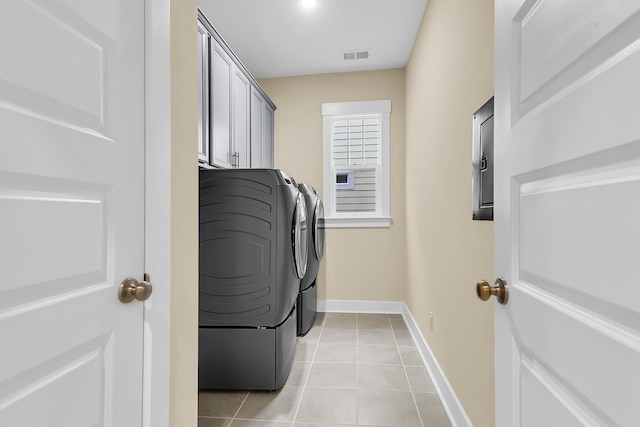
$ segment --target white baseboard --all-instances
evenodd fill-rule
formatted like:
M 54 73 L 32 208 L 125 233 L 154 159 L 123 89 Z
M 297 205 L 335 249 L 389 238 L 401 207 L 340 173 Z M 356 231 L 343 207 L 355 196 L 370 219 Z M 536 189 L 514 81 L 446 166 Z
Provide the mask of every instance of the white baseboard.
M 370 301 L 348 300 L 318 300 L 317 309 L 320 312 L 349 313 L 370 313 L 393 314 L 402 314 L 403 310 L 404 302 L 384 301 Z
M 402 303 L 403 309 L 402 314 L 429 374 L 433 382 L 436 391 L 440 398 L 445 410 L 448 415 L 453 427 L 472 427 L 472 424 L 440 366 L 437 361 L 409 310 L 405 303 Z
M 409 310 L 404 302 L 386 301 L 328 300 L 318 300 L 318 312 L 372 313 L 401 314 L 405 321 L 433 383 L 435 389 L 451 422 L 453 427 L 472 427 L 472 424 L 436 359 Z

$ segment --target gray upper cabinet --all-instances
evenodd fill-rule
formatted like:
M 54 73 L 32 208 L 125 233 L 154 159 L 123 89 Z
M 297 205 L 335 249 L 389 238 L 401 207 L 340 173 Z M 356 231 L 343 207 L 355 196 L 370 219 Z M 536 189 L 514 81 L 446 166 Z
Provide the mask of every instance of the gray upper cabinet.
M 251 104 L 251 163 L 252 167 L 261 168 L 273 168 L 273 132 L 274 110 L 271 105 L 259 91 L 252 89 Z
M 251 166 L 250 159 L 250 96 L 252 88 L 249 80 L 240 70 L 236 68 L 233 75 L 233 124 L 234 158 L 236 166 L 242 168 L 247 168 Z
M 263 114 L 263 140 L 262 144 L 263 148 L 263 160 L 264 164 L 263 167 L 268 168 L 274 168 L 274 116 L 275 110 L 270 103 L 265 103 L 265 106 Z
M 210 163 L 215 166 L 226 168 L 232 167 L 233 161 L 232 121 L 231 109 L 232 97 L 232 76 L 234 73 L 234 65 L 230 57 L 214 39 L 211 51 L 211 96 L 210 100 L 211 112 L 211 150 Z
M 199 163 L 201 167 L 234 168 L 273 168 L 273 126 L 275 106 L 251 75 L 200 11 L 198 24 L 200 56 L 199 61 Z
M 209 128 L 210 130 L 209 121 L 210 116 L 209 103 L 209 61 L 205 60 L 209 55 L 208 53 L 210 48 L 211 38 L 205 27 L 198 21 L 198 47 L 199 51 L 198 60 L 198 104 L 199 108 L 198 125 L 198 138 L 199 150 L 198 159 L 200 163 L 209 164 Z

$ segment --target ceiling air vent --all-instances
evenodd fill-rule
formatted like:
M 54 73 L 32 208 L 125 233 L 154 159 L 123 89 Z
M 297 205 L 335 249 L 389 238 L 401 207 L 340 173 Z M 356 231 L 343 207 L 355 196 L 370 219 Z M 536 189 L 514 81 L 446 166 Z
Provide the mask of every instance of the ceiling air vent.
M 343 60 L 359 60 L 368 59 L 369 55 L 369 51 L 367 50 L 362 50 L 358 51 L 348 51 L 342 52 L 343 56 Z

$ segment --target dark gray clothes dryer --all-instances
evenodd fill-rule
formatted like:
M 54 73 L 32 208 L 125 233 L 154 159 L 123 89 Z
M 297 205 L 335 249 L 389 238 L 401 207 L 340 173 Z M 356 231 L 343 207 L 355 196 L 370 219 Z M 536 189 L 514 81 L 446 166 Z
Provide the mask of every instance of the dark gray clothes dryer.
M 255 389 L 274 390 L 282 387 L 292 367 L 295 348 L 297 322 L 296 301 L 300 287 L 300 281 L 306 270 L 308 249 L 307 236 L 307 212 L 304 198 L 286 173 L 272 169 L 200 170 L 199 252 L 199 388 L 204 389 Z
M 304 335 L 309 331 L 315 319 L 317 311 L 317 289 L 316 280 L 320 261 L 324 253 L 324 210 L 323 203 L 314 188 L 303 183 L 299 183 L 298 188 L 305 198 L 309 222 L 308 255 L 307 270 L 305 275 L 301 281 L 300 292 L 298 296 L 297 309 L 297 335 Z

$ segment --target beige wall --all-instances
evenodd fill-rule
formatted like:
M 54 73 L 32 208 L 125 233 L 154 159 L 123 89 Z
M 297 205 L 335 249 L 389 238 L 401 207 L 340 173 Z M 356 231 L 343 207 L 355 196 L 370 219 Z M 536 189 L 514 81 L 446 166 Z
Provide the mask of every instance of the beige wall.
M 407 222 L 408 284 L 405 301 L 475 427 L 494 426 L 493 345 L 493 303 L 481 303 L 475 295 L 475 284 L 481 277 L 493 283 L 493 227 L 491 222 L 471 221 L 471 165 L 472 113 L 493 94 L 493 0 L 429 0 L 406 72 L 407 120 L 406 137 Z M 428 311 L 434 313 L 434 329 L 429 329 Z
M 318 278 L 319 299 L 342 300 L 404 301 L 404 287 L 406 282 L 404 168 L 405 96 L 405 81 L 403 69 L 367 72 L 328 74 L 286 78 L 264 79 L 259 82 L 265 91 L 277 106 L 275 117 L 275 167 L 285 170 L 297 180 L 314 186 L 323 195 L 322 151 L 323 147 L 321 104 L 327 102 L 337 102 L 392 99 L 392 112 L 390 118 L 390 176 L 391 202 L 390 209 L 393 222 L 391 228 L 327 229 L 325 257 L 320 266 Z
M 170 427 L 197 426 L 198 382 L 198 193 L 197 136 L 197 0 L 171 0 L 171 213 L 171 305 L 170 394 Z

